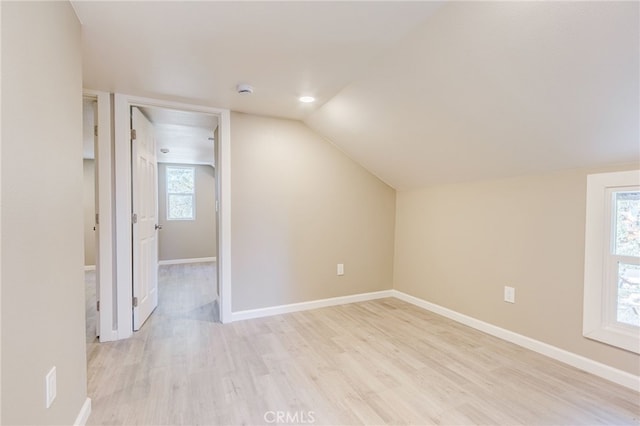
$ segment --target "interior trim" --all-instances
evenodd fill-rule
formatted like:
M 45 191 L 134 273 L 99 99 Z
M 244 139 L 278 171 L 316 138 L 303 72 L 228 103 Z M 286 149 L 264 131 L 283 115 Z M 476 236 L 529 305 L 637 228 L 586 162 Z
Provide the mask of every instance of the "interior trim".
M 410 295 L 397 290 L 386 290 L 382 291 L 351 295 L 290 304 L 233 312 L 232 320 L 237 321 L 283 314 L 339 305 L 393 297 L 465 325 L 538 353 L 638 392 L 640 392 L 640 377 L 585 357 L 511 331 L 485 322 L 444 307 Z
M 75 426 L 85 426 L 88 420 L 91 413 L 91 399 L 87 397 L 80 410 L 73 424 Z
M 424 309 L 504 340 L 554 359 L 628 388 L 640 393 L 640 377 L 585 357 L 511 331 L 482 321 L 441 306 L 396 290 L 392 290 L 392 296 Z
M 232 321 L 237 321 L 270 316 L 327 307 L 353 303 L 366 301 L 384 298 L 393 297 L 392 289 L 380 291 L 344 296 L 283 305 L 233 312 L 232 315 Z

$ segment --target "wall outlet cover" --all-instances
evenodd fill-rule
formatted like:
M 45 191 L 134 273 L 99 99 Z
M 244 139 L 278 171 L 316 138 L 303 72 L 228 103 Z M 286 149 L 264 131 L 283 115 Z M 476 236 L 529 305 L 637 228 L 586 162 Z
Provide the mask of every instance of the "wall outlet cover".
M 505 286 L 504 289 L 504 301 L 507 302 L 511 303 L 515 303 L 515 288 L 507 286 Z

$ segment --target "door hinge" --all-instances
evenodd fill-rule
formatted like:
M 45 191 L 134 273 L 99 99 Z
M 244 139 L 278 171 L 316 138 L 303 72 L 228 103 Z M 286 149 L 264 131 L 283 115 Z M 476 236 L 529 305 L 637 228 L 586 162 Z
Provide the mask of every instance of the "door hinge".
M 133 307 L 137 307 L 138 305 L 138 299 L 137 297 L 133 297 L 132 302 Z
M 98 225 L 99 225 L 99 215 L 97 212 L 95 215 L 95 224 Z
M 99 311 L 100 311 L 100 301 L 97 301 L 96 306 L 96 310 Z
M 94 136 L 98 136 L 98 127 L 96 124 L 94 127 Z
M 135 224 L 137 223 L 138 217 L 136 213 L 133 213 L 132 216 L 132 223 Z
M 137 136 L 137 133 L 135 129 L 132 129 L 131 132 L 131 140 L 136 140 Z

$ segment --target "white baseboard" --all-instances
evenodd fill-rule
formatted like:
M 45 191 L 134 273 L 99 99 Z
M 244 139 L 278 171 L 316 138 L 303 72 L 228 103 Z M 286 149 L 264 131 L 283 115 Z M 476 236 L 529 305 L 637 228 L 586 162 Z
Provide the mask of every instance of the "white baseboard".
M 218 258 L 214 257 L 204 257 L 202 258 L 177 259 L 171 260 L 163 260 L 158 262 L 159 265 L 167 265 L 184 264 L 195 263 L 212 262 L 216 262 Z
M 85 265 L 84 267 L 84 271 L 94 271 L 96 270 L 96 266 L 94 265 Z
M 640 392 L 640 377 L 598 362 L 582 356 L 502 328 L 479 320 L 438 305 L 396 290 L 391 290 L 392 296 L 460 323 L 544 355 L 631 389 Z
M 640 392 L 640 377 L 568 351 L 471 317 L 441 306 L 396 290 L 386 290 L 382 291 L 345 296 L 263 308 L 233 312 L 231 321 L 237 321 L 333 306 L 391 297 L 396 298 L 486 333 L 585 371 L 638 392 Z
M 289 304 L 249 310 L 239 311 L 232 313 L 232 321 L 237 321 L 263 317 L 282 314 L 308 310 L 326 307 L 384 298 L 393 297 L 393 290 L 380 291 L 323 299 L 305 302 Z
M 90 398 L 86 398 L 86 399 L 81 408 L 81 409 L 74 422 L 74 426 L 85 426 L 88 420 L 91 413 L 91 400 Z

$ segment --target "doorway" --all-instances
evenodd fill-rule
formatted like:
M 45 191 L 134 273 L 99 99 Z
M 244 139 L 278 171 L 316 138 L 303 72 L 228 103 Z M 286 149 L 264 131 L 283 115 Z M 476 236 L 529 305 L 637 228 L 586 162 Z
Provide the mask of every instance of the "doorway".
M 230 265 L 229 176 L 229 130 L 230 114 L 227 110 L 176 103 L 116 94 L 114 98 L 115 150 L 115 185 L 118 203 L 116 205 L 116 225 L 116 244 L 118 248 L 116 255 L 116 280 L 117 292 L 116 305 L 118 324 L 118 339 L 132 336 L 134 320 L 132 314 L 135 302 L 133 277 L 134 269 L 132 262 L 133 245 L 132 241 L 133 235 L 132 221 L 136 212 L 133 211 L 131 132 L 131 111 L 134 107 L 145 111 L 150 115 L 156 113 L 165 114 L 169 112 L 191 118 L 207 116 L 217 118 L 219 140 L 214 142 L 215 159 L 219 159 L 214 169 L 215 179 L 219 189 L 216 203 L 218 216 L 219 230 L 216 235 L 216 244 L 219 249 L 216 253 L 217 268 L 216 273 L 219 286 L 219 300 L 220 322 L 227 322 L 231 320 Z M 156 123 L 162 121 L 155 118 Z
M 83 166 L 85 177 L 85 200 L 84 204 L 85 226 L 85 264 L 88 296 L 86 309 L 87 315 L 87 340 L 95 341 L 96 335 L 100 342 L 117 340 L 117 325 L 111 302 L 114 297 L 115 289 L 112 284 L 113 280 L 113 252 L 115 248 L 113 242 L 112 157 L 111 130 L 111 99 L 108 93 L 84 89 L 83 94 Z
M 215 183 L 215 136 L 219 121 L 216 115 L 149 106 L 131 106 L 132 144 L 132 225 L 133 247 L 132 257 L 133 273 L 133 329 L 137 332 L 160 304 L 169 302 L 166 297 L 159 297 L 159 292 L 184 290 L 180 298 L 185 300 L 194 299 L 189 305 L 194 310 L 211 313 L 210 321 L 218 321 L 218 299 L 215 269 L 217 246 L 217 189 Z M 175 280 L 181 280 L 183 285 L 176 285 Z M 198 295 L 189 297 L 188 291 Z

